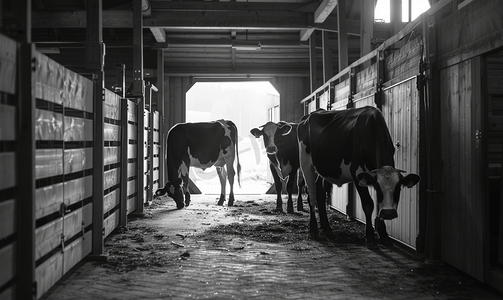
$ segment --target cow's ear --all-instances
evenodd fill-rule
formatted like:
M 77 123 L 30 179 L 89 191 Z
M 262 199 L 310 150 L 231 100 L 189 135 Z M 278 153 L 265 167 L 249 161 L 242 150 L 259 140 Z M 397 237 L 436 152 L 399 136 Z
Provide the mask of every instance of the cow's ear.
M 253 128 L 250 132 L 255 138 L 260 138 L 262 136 L 263 132 L 257 128 Z
M 183 181 L 182 178 L 178 178 L 175 183 L 176 183 L 176 184 L 181 186 Z
M 359 183 L 360 186 L 368 187 L 373 185 L 375 183 L 376 179 L 375 175 L 370 174 L 372 173 L 367 173 L 365 172 L 357 175 L 357 176 Z
M 417 184 L 420 180 L 420 176 L 416 174 L 413 174 L 411 173 L 401 179 L 401 181 L 402 185 L 407 186 L 405 187 L 411 188 Z
M 293 127 L 289 124 L 286 124 L 282 125 L 282 126 L 277 129 L 279 130 L 277 130 L 279 134 L 283 135 L 287 135 L 291 132 L 292 128 Z

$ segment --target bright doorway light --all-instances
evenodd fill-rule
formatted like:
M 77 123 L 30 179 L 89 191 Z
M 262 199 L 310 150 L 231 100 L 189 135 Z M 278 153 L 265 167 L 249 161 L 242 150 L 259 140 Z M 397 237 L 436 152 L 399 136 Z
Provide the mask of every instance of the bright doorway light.
M 268 161 L 262 140 L 257 139 L 250 134 L 251 129 L 265 124 L 270 116 L 270 111 L 267 106 L 278 101 L 273 101 L 279 99 L 279 94 L 268 81 L 246 81 L 244 82 L 198 82 L 186 93 L 186 122 L 203 122 L 224 119 L 232 120 L 236 125 L 238 129 L 239 140 L 238 144 L 239 150 L 239 158 L 242 169 L 241 176 L 241 188 L 235 178 L 234 194 L 264 194 L 270 186 Z M 189 175 L 191 179 L 203 193 L 220 195 L 220 183 L 215 168 L 213 167 L 205 170 L 192 167 Z M 226 194 L 229 194 L 229 186 L 227 182 Z

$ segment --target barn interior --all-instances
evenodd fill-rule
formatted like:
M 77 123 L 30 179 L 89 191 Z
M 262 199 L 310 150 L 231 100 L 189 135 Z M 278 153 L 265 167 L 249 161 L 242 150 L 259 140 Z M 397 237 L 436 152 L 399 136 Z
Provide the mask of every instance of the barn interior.
M 271 107 L 278 118 L 287 121 L 297 121 L 307 110 L 307 103 L 300 104 L 302 99 L 318 98 L 317 90 L 330 79 L 381 46 L 387 40 L 400 34 L 412 20 L 416 0 L 390 0 L 390 23 L 375 19 L 375 8 L 379 1 L 293 0 L 209 1 L 131 0 L 38 0 L 18 1 L 0 0 L 0 32 L 20 43 L 33 43 L 36 50 L 68 69 L 89 79 L 96 80 L 96 76 L 102 76 L 104 88 L 131 99 L 144 99 L 146 109 L 160 112 L 160 126 L 166 130 L 177 123 L 185 121 L 185 97 L 187 91 L 197 82 L 212 82 L 269 81 L 278 91 L 281 97 Z M 473 50 L 482 47 L 475 42 L 464 44 L 447 54 L 446 62 L 458 53 L 462 62 L 473 56 L 481 56 L 480 83 L 482 104 L 480 114 L 483 125 L 465 144 L 469 148 L 478 150 L 482 142 L 481 175 L 476 174 L 479 191 L 466 206 L 470 211 L 472 203 L 484 203 L 480 209 L 488 220 L 479 220 L 462 210 L 460 223 L 474 221 L 490 238 L 484 240 L 484 251 L 477 249 L 472 252 L 470 237 L 461 237 L 462 256 L 459 268 L 463 269 L 469 260 L 484 263 L 484 276 L 476 277 L 499 287 L 503 281 L 503 185 L 502 176 L 503 154 L 503 96 L 502 83 L 503 56 L 500 30 L 485 44 L 486 50 Z M 478 18 L 482 15 L 464 13 L 478 10 L 474 7 L 482 3 L 488 7 L 484 13 L 497 6 L 496 1 L 456 0 L 428 0 L 429 4 L 435 8 L 430 14 L 438 21 L 465 17 L 459 26 L 459 40 L 466 41 L 479 32 L 490 32 L 491 26 L 477 23 L 472 31 L 471 18 Z M 413 39 L 416 35 L 408 33 L 386 50 L 386 58 Z M 39 143 L 35 145 L 43 149 L 55 147 L 64 148 L 60 142 Z M 9 152 L 14 148 L 7 142 L 0 142 L 0 152 Z M 38 108 L 56 111 L 60 108 L 51 104 Z M 0 103 L 10 105 L 16 102 L 3 96 Z M 40 218 L 37 223 L 45 225 L 53 220 L 49 218 Z M 38 187 L 51 184 L 50 180 L 37 181 Z M 427 190 L 423 185 L 423 192 L 440 194 L 440 190 Z M 11 199 L 2 193 L 0 203 Z M 10 288 L 11 281 L 4 285 L 2 292 Z M 499 26 L 501 19 L 496 18 L 492 23 Z M 78 143 L 66 143 L 71 147 L 79 147 Z M 377 59 L 373 58 L 368 64 L 375 64 Z M 365 69 L 358 64 L 356 70 Z M 453 228 L 459 223 L 451 222 Z M 448 217 L 452 213 L 443 211 Z

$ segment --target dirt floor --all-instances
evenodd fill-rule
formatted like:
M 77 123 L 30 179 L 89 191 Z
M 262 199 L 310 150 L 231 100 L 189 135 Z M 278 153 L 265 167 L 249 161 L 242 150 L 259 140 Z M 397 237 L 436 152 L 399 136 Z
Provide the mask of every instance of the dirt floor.
M 188 299 L 204 298 L 223 299 L 414 299 L 503 299 L 500 294 L 468 276 L 445 264 L 424 264 L 421 256 L 409 249 L 401 246 L 383 247 L 375 252 L 366 248 L 364 242 L 364 225 L 349 219 L 335 211 L 329 211 L 330 222 L 336 236 L 335 240 L 324 239 L 317 241 L 309 239 L 309 215 L 306 211 L 290 214 L 275 212 L 275 195 L 238 195 L 234 207 L 216 206 L 217 195 L 193 195 L 191 206 L 176 211 L 174 202 L 166 197 L 160 197 L 145 209 L 144 214 L 130 217 L 127 229 L 118 230 L 105 240 L 105 260 L 82 263 L 45 295 L 44 299 L 161 299 L 165 298 Z

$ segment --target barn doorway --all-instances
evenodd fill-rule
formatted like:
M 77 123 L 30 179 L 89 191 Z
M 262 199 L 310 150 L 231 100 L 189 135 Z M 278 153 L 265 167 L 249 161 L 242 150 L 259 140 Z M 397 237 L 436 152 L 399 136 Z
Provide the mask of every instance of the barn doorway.
M 269 165 L 262 140 L 258 140 L 249 133 L 251 129 L 262 125 L 269 121 L 279 121 L 279 94 L 269 81 L 244 81 L 240 82 L 198 82 L 186 93 L 186 122 L 197 122 L 212 121 L 220 119 L 228 119 L 233 121 L 238 129 L 239 140 L 238 144 L 239 150 L 239 158 L 242 169 L 241 174 L 241 188 L 235 181 L 234 194 L 265 194 L 272 182 L 268 165 Z M 220 184 L 215 167 L 204 170 L 191 168 L 189 176 L 203 194 L 220 194 Z M 227 194 L 229 189 L 227 184 Z

